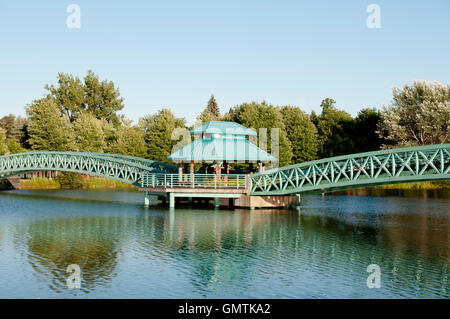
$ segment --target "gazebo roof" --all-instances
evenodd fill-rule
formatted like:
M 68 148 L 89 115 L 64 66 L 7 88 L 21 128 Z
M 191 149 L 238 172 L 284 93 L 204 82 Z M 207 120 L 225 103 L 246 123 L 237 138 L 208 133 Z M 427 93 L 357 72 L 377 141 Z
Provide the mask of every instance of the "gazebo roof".
M 197 127 L 190 131 L 191 134 L 202 134 L 207 133 L 213 134 L 217 133 L 222 134 L 239 135 L 256 136 L 257 134 L 256 132 L 239 124 L 234 122 L 220 121 L 211 121 Z
M 208 161 L 260 161 L 262 162 L 275 161 L 275 158 L 246 139 L 247 135 L 256 135 L 256 132 L 241 125 L 233 122 L 211 121 L 190 131 L 191 134 L 202 134 L 201 138 L 196 139 L 191 143 L 168 156 L 167 158 L 175 162 Z
M 244 136 L 243 138 L 214 138 L 206 139 L 200 138 L 196 140 L 168 156 L 168 159 L 178 162 L 179 161 L 187 162 L 194 161 L 256 161 L 266 162 L 276 160 L 274 157 L 247 140 Z

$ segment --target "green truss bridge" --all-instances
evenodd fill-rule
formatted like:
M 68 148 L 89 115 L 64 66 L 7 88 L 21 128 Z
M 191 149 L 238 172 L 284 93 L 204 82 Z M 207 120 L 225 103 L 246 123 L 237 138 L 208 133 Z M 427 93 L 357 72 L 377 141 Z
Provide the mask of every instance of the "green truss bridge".
M 251 202 L 256 198 L 271 198 L 272 202 L 282 203 L 278 206 L 287 206 L 286 198 L 292 195 L 310 193 L 322 193 L 353 188 L 409 182 L 441 180 L 450 180 L 450 144 L 433 145 L 393 149 L 334 157 L 282 167 L 251 175 L 225 174 L 179 174 L 178 167 L 160 162 L 129 156 L 100 153 L 74 152 L 31 152 L 0 156 L 0 179 L 37 171 L 65 171 L 104 177 L 135 185 L 145 192 L 145 201 L 147 205 L 149 192 L 170 200 L 170 206 L 175 207 L 175 197 L 206 197 L 236 199 L 241 200 L 239 206 L 252 207 L 271 207 L 262 205 L 261 201 Z
M 252 195 L 279 195 L 309 193 L 321 193 L 354 188 L 410 182 L 441 180 L 450 180 L 450 144 L 434 145 L 393 149 L 354 154 L 323 159 L 279 168 L 261 173 L 251 175 L 251 186 L 250 191 Z
M 165 174 L 178 172 L 178 167 L 160 162 L 129 156 L 122 155 L 101 153 L 63 152 L 28 152 L 24 153 L 0 156 L 0 179 L 31 172 L 42 171 L 62 171 L 99 176 L 116 180 L 140 187 L 144 176 L 151 174 Z

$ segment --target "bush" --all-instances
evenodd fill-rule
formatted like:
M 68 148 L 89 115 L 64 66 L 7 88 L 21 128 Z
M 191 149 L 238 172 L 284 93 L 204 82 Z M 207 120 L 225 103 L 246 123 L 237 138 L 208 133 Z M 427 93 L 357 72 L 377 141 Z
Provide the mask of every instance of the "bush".
M 71 172 L 62 172 L 58 174 L 57 178 L 56 178 L 59 183 L 61 186 L 61 188 L 65 188 L 76 189 L 83 188 L 84 184 L 84 182 L 83 178 L 80 174 Z

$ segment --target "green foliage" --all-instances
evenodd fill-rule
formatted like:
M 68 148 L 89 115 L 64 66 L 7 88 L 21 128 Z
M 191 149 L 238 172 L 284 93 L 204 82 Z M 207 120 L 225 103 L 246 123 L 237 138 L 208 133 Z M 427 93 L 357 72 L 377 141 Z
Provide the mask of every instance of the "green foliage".
M 57 177 L 56 179 L 59 184 L 60 184 L 61 188 L 76 189 L 83 188 L 84 182 L 82 175 L 72 172 L 60 172 Z
M 87 178 L 81 178 L 82 186 L 83 189 L 94 189 L 117 188 L 135 188 L 135 186 L 118 181 L 106 178 L 96 177 L 89 177 Z M 21 189 L 58 189 L 63 188 L 58 181 L 58 179 L 51 179 L 42 177 L 38 177 L 28 180 L 21 180 L 20 185 Z M 64 187 L 69 189 L 71 186 L 66 184 Z M 79 183 L 77 183 L 77 188 L 81 188 Z M 67 177 L 60 177 L 65 179 Z M 81 177 L 81 175 L 78 176 Z
M 319 147 L 319 140 L 316 127 L 315 126 L 306 114 L 297 107 L 289 106 L 285 106 L 280 108 L 281 115 L 282 114 L 287 136 L 292 146 L 292 150 L 293 154 L 291 163 L 299 163 L 316 159 Z
M 146 116 L 140 119 L 139 126 L 145 133 L 145 141 L 147 145 L 147 158 L 158 161 L 165 162 L 170 162 L 166 159 L 172 152 L 174 146 L 181 140 L 182 136 L 175 136 L 172 139 L 172 135 L 177 128 L 185 129 L 185 118 L 176 118 L 174 114 L 168 109 L 162 109 L 155 114 Z
M 5 116 L 0 119 L 0 128 L 4 129 L 6 138 L 10 138 L 11 133 L 13 130 L 15 125 L 15 121 L 16 117 L 12 114 L 8 114 L 10 115 Z
M 290 164 L 293 156 L 291 144 L 287 136 L 286 130 L 281 112 L 275 107 L 264 102 L 260 103 L 253 102 L 251 103 L 244 103 L 231 109 L 224 117 L 224 120 L 236 122 L 244 126 L 258 130 L 261 128 L 267 128 L 267 150 L 272 150 L 271 141 L 271 128 L 279 128 L 279 165 L 282 166 Z
M 126 124 L 116 129 L 115 134 L 115 142 L 110 145 L 107 150 L 108 153 L 114 153 L 119 154 L 139 157 L 146 158 L 147 154 L 147 146 L 145 142 L 145 135 L 143 131 L 137 127 Z
M 23 148 L 17 140 L 13 139 L 9 139 L 6 143 L 6 145 L 10 154 L 16 154 L 26 152 L 26 149 Z
M 6 137 L 6 130 L 2 128 L 0 128 L 0 156 L 8 154 L 8 148 L 6 144 L 5 145 Z
M 99 120 L 93 115 L 91 113 L 83 112 L 77 119 L 73 124 L 73 126 L 75 137 L 75 141 L 77 145 L 77 150 L 85 152 L 103 152 L 106 146 L 104 128 L 106 125 L 106 121 L 102 120 Z
M 336 102 L 330 98 L 324 99 L 321 104 L 322 111 L 320 116 L 313 112 L 308 116 L 297 107 L 287 106 L 277 107 L 263 103 L 244 103 L 233 108 L 224 116 L 222 120 L 233 121 L 254 129 L 267 129 L 267 150 L 271 150 L 271 128 L 279 128 L 279 166 L 327 157 L 375 150 L 381 147 L 448 143 L 450 138 L 450 86 L 422 81 L 415 81 L 413 86 L 404 85 L 403 89 L 394 88 L 392 104 L 381 110 L 365 108 L 354 118 L 349 114 L 335 107 Z M 90 70 L 82 80 L 69 74 L 58 73 L 58 84 L 44 87 L 50 92 L 45 98 L 34 101 L 26 107 L 27 119 L 10 115 L 0 118 L 0 154 L 19 153 L 31 148 L 35 150 L 105 152 L 136 156 L 168 163 L 167 157 L 179 146 L 191 140 L 186 129 L 185 119 L 176 117 L 169 109 L 162 109 L 155 114 L 142 117 L 137 127 L 116 112 L 124 108 L 123 99 L 112 81 L 100 80 L 95 73 Z M 206 107 L 196 119 L 202 123 L 222 119 L 218 104 L 212 94 Z
M 321 105 L 320 105 L 322 109 L 334 109 L 335 107 L 336 101 L 334 99 L 330 98 L 324 98 L 326 99 L 322 100 Z
M 365 108 L 360 111 L 355 119 L 353 131 L 354 147 L 353 153 L 372 151 L 380 149 L 382 142 L 379 136 L 376 132 L 378 126 L 381 119 L 380 112 L 374 108 Z
M 422 182 L 415 182 L 409 183 L 393 184 L 380 186 L 376 186 L 377 188 L 386 189 L 412 190 L 422 190 L 443 189 L 450 189 L 450 182 L 448 181 L 426 181 Z
M 0 128 L 5 129 L 6 133 L 6 139 L 8 140 L 12 139 L 17 140 L 20 144 L 25 144 L 26 132 L 26 126 L 27 120 L 18 115 L 17 117 L 12 114 L 9 115 L 5 116 L 0 119 Z
M 61 186 L 58 181 L 54 179 L 50 179 L 42 177 L 38 177 L 28 180 L 21 180 L 20 183 L 20 188 L 23 189 L 57 189 L 61 188 Z
M 354 148 L 354 140 L 352 134 L 352 130 L 354 123 L 354 119 L 346 111 L 338 110 L 334 107 L 335 102 L 333 99 L 327 98 L 321 102 L 322 112 L 317 118 L 317 128 L 321 143 L 321 146 L 319 152 L 319 158 L 323 158 L 353 153 Z
M 52 99 L 40 99 L 27 106 L 26 111 L 28 116 L 29 122 L 28 126 L 29 142 L 34 150 L 53 151 L 71 151 L 76 148 L 73 129 L 69 121 L 60 114 L 58 105 Z
M 206 108 L 203 111 L 197 119 L 201 124 L 206 123 L 210 121 L 217 121 L 221 119 L 221 116 L 219 107 L 214 97 L 214 95 L 211 95 Z
M 382 119 L 378 127 L 378 133 L 389 143 L 400 147 L 405 146 L 448 143 L 450 139 L 450 86 L 442 84 L 438 82 L 432 83 L 424 81 L 415 81 L 412 86 L 406 84 L 402 89 L 398 88 L 394 88 L 393 93 L 393 100 L 391 104 L 383 108 L 381 114 Z
M 93 72 L 90 69 L 82 82 L 79 78 L 69 74 L 58 73 L 58 86 L 46 85 L 45 88 L 50 92 L 48 97 L 54 100 L 60 109 L 60 112 L 70 120 L 70 122 L 74 122 L 82 113 L 86 111 L 92 114 L 98 119 L 104 119 L 109 122 L 117 124 L 119 121 L 119 117 L 116 112 L 122 110 L 124 106 L 122 98 L 119 91 L 115 86 L 113 82 L 105 80 L 100 81 L 98 76 Z
M 90 189 L 96 189 L 115 188 L 135 188 L 135 186 L 122 182 L 106 178 L 96 177 L 88 177 L 90 178 L 85 178 L 84 181 L 83 188 Z

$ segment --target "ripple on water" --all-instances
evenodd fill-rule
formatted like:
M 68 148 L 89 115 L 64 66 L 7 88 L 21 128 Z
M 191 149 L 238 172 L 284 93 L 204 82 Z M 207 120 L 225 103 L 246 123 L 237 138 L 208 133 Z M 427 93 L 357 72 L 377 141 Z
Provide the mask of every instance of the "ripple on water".
M 18 192 L 0 196 L 0 297 L 37 297 L 186 298 L 449 298 L 448 274 L 449 254 L 449 228 L 448 199 L 433 199 L 374 196 L 304 196 L 304 206 L 300 212 L 295 211 L 178 209 L 171 213 L 160 208 L 142 209 L 140 194 L 131 192 L 126 193 L 73 191 L 55 192 Z M 66 266 L 73 263 L 79 264 L 83 275 L 82 290 L 68 290 Z M 367 289 L 367 267 L 371 263 L 379 264 L 382 271 L 382 289 Z

